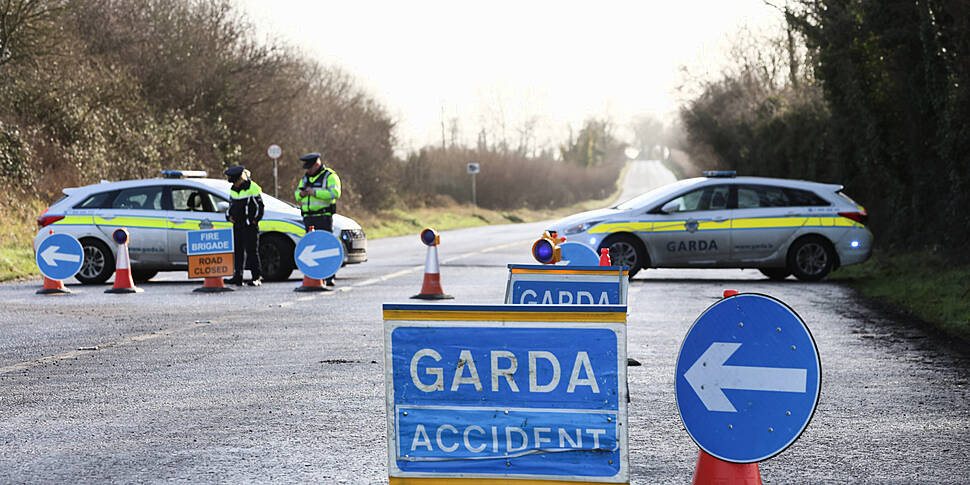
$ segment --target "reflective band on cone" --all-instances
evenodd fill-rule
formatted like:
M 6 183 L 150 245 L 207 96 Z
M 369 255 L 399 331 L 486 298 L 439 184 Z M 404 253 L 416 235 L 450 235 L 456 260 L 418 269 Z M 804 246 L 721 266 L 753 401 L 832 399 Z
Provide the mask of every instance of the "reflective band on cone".
M 42 289 L 38 290 L 35 294 L 68 294 L 72 293 L 71 290 L 67 289 L 61 280 L 54 280 L 45 276 Z
M 742 464 L 726 462 L 714 457 L 700 449 L 691 485 L 762 485 L 758 463 L 752 463 Z
M 426 260 L 425 271 L 421 292 L 417 295 L 410 297 L 414 299 L 436 300 L 443 299 L 453 299 L 454 297 L 450 295 L 444 294 L 441 284 L 438 259 L 437 246 L 432 245 L 428 247 Z
M 118 253 L 116 263 L 116 269 L 113 288 L 104 291 L 107 293 L 136 293 L 144 291 L 140 288 L 135 287 L 129 267 L 130 267 L 129 256 L 127 244 L 120 244 L 118 247 Z
M 193 292 L 198 292 L 211 293 L 233 291 L 234 290 L 225 286 L 222 277 L 205 277 L 203 286 L 193 290 Z

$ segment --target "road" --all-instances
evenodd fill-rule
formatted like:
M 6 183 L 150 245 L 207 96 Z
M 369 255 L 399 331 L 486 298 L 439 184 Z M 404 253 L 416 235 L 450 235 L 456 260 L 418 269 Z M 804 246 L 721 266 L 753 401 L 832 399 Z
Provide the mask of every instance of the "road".
M 222 294 L 193 294 L 200 283 L 172 274 L 143 286 L 144 294 L 104 295 L 103 288 L 72 285 L 73 295 L 50 297 L 35 295 L 40 281 L 0 284 L 0 483 L 102 482 L 248 482 L 381 483 L 387 481 L 381 303 L 406 301 L 420 289 L 425 251 L 415 235 L 370 241 L 369 262 L 341 270 L 336 292 L 309 294 L 293 292 L 298 279 Z M 674 370 L 679 345 L 691 324 L 727 288 L 773 295 L 792 306 L 810 326 L 822 357 L 822 396 L 814 418 L 802 437 L 784 453 L 760 465 L 764 483 L 968 483 L 970 452 L 970 359 L 907 319 L 861 302 L 854 291 L 836 283 L 772 282 L 751 270 L 647 270 L 630 283 L 628 354 L 643 365 L 630 368 L 630 458 L 633 484 L 689 483 L 698 451 L 679 421 L 674 396 Z M 546 224 L 534 223 L 446 231 L 441 235 L 442 283 L 457 303 L 501 303 L 510 262 L 529 262 L 529 246 Z M 638 166 L 628 173 L 645 175 L 657 167 Z

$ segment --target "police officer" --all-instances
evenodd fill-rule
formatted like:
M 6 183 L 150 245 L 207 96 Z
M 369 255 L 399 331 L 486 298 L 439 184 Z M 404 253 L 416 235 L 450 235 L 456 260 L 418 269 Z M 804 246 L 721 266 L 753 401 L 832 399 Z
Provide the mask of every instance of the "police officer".
M 341 188 L 340 179 L 334 171 L 323 164 L 321 154 L 314 152 L 300 157 L 306 172 L 300 181 L 294 198 L 299 202 L 305 227 L 313 226 L 315 230 L 325 230 L 333 233 L 332 217 L 336 212 L 336 203 L 341 194 Z M 326 281 L 328 286 L 334 286 L 333 276 Z
M 261 187 L 250 179 L 250 172 L 242 166 L 232 166 L 224 172 L 228 180 L 233 185 L 230 189 L 230 205 L 226 215 L 227 220 L 233 223 L 234 245 L 234 275 L 226 283 L 238 285 L 243 285 L 243 268 L 249 269 L 252 275 L 251 286 L 260 286 L 262 281 L 261 266 L 258 251 L 258 223 L 263 218 L 264 206 L 261 196 Z

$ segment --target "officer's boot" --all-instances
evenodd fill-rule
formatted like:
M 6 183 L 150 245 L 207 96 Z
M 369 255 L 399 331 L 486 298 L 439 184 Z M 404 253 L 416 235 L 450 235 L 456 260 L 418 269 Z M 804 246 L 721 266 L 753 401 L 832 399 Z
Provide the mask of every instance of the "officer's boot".
M 325 280 L 326 287 L 327 286 L 335 286 L 335 282 L 334 281 L 335 277 L 333 276 L 330 277 Z
M 243 286 L 243 277 L 241 273 L 234 273 L 233 277 L 229 279 L 225 279 L 224 282 L 226 284 L 230 284 L 238 286 Z
M 249 283 L 250 286 L 252 286 L 256 287 L 261 286 L 262 282 L 263 279 L 261 275 L 254 275 L 250 282 Z

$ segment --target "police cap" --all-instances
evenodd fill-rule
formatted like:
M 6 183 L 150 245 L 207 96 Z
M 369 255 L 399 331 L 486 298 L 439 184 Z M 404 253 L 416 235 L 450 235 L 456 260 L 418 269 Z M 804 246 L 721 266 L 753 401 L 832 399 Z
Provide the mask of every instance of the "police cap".
M 234 182 L 240 178 L 245 170 L 245 166 L 238 165 L 237 166 L 233 166 L 227 169 L 224 173 L 230 182 Z
M 303 163 L 303 168 L 308 169 L 314 165 L 321 157 L 321 154 L 317 152 L 313 152 L 300 157 L 300 159 Z

